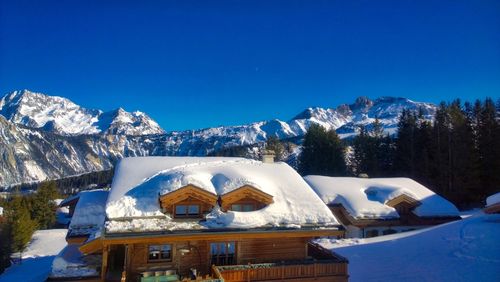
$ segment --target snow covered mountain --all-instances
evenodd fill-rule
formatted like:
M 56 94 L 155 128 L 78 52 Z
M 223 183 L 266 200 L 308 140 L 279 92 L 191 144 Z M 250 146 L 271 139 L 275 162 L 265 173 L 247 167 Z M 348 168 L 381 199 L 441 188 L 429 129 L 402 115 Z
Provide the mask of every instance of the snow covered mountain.
M 135 135 L 158 134 L 164 133 L 163 129 L 154 121 L 145 114 L 138 111 L 130 113 L 120 108 L 109 112 L 103 112 L 99 110 L 83 108 L 69 100 L 61 97 L 44 95 L 44 94 L 31 92 L 27 90 L 15 91 L 3 97 L 0 101 L 0 114 L 12 122 L 24 125 L 31 128 L 40 128 L 44 130 L 62 135 L 74 135 L 103 133 L 114 134 Z
M 157 123 L 141 112 L 128 113 L 122 109 L 108 112 L 86 109 L 64 98 L 35 93 L 26 90 L 11 93 L 0 99 L 0 187 L 16 183 L 58 178 L 112 168 L 118 159 L 128 156 L 163 156 L 167 155 L 188 156 L 200 156 L 229 147 L 254 144 L 265 141 L 270 135 L 283 139 L 303 136 L 311 124 L 317 123 L 329 129 L 335 129 L 343 139 L 356 135 L 356 130 L 359 125 L 370 126 L 377 117 L 386 131 L 391 134 L 395 132 L 398 117 L 403 109 L 421 109 L 425 117 L 431 120 L 437 108 L 432 104 L 411 101 L 405 98 L 383 97 L 372 101 L 365 97 L 360 97 L 352 104 L 344 104 L 334 108 L 308 108 L 289 121 L 273 120 L 256 122 L 238 126 L 225 126 L 195 130 L 164 132 Z

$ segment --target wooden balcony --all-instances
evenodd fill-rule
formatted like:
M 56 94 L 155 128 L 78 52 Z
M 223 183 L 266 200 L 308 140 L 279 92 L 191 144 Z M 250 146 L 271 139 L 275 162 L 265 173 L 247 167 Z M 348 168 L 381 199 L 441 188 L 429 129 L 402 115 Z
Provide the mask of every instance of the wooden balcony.
M 337 281 L 341 282 L 348 281 L 348 261 L 343 257 L 333 254 L 329 251 L 315 244 L 309 244 L 309 254 L 314 258 L 301 261 L 286 261 L 270 263 L 265 263 L 242 265 L 218 266 L 212 266 L 212 276 L 224 280 L 225 282 L 266 281 Z

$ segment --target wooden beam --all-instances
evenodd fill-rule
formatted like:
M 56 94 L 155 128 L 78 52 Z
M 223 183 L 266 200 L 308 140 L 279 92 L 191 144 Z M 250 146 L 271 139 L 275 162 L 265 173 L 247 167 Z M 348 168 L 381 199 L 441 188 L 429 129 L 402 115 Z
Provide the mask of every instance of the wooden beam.
M 206 233 L 184 234 L 145 235 L 134 237 L 105 237 L 105 245 L 112 244 L 135 244 L 139 243 L 158 244 L 169 242 L 177 242 L 193 240 L 194 241 L 200 240 L 221 241 L 230 240 L 235 241 L 247 239 L 274 238 L 274 239 L 285 238 L 292 238 L 307 237 L 311 238 L 315 237 L 334 236 L 344 236 L 344 230 L 331 230 L 320 229 L 316 230 L 304 230 L 282 231 L 284 230 L 277 231 L 235 232 Z
M 106 277 L 107 271 L 108 260 L 109 246 L 107 246 L 103 248 L 102 262 L 101 273 L 101 280 L 102 282 L 106 281 Z

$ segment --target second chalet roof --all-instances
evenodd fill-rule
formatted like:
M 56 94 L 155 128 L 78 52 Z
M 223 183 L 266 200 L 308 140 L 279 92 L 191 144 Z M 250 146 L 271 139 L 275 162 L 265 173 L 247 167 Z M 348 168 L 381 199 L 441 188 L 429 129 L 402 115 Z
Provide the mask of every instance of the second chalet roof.
M 348 211 L 350 215 L 356 218 L 397 218 L 400 217 L 393 207 L 386 205 L 389 201 L 399 196 L 404 195 L 418 201 L 419 205 L 412 211 L 418 216 L 427 217 L 437 217 L 458 216 L 459 212 L 453 204 L 412 179 L 406 178 L 366 178 L 344 177 L 331 177 L 310 175 L 305 177 L 306 182 L 311 186 L 326 204 L 342 204 L 344 208 Z
M 100 189 L 95 190 L 83 191 L 77 194 L 78 201 L 76 205 L 75 210 L 70 222 L 69 231 L 70 235 L 87 235 L 93 232 L 93 230 L 98 229 L 102 226 L 105 220 L 105 212 L 104 208 L 108 195 L 108 191 Z
M 228 158 L 158 157 L 122 158 L 116 169 L 115 175 L 106 207 L 106 213 L 109 220 L 127 218 L 131 220 L 152 217 L 164 216 L 158 201 L 158 197 L 188 185 L 193 185 L 217 195 L 223 195 L 245 185 L 251 186 L 273 196 L 273 203 L 260 210 L 249 212 L 223 212 L 216 208 L 207 217 L 206 226 L 216 228 L 252 228 L 269 225 L 274 226 L 315 224 L 324 225 L 334 225 L 338 224 L 335 218 L 326 206 L 294 169 L 284 163 L 274 163 L 268 164 L 257 161 L 239 158 Z

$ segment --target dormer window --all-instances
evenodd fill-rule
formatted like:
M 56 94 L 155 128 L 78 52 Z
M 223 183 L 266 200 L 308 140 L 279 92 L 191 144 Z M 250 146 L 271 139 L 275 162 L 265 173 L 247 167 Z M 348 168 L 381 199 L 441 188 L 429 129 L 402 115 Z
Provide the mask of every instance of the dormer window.
M 228 210 L 240 212 L 248 212 L 258 210 L 263 208 L 272 203 L 273 203 L 273 196 L 266 193 L 256 188 L 249 185 L 245 185 L 221 196 L 222 208 L 223 210 L 228 211 Z
M 160 204 L 164 213 L 165 212 L 174 218 L 202 218 L 205 214 L 209 213 L 216 204 L 217 200 L 217 195 L 199 187 L 192 185 L 187 185 L 185 186 L 159 197 Z

